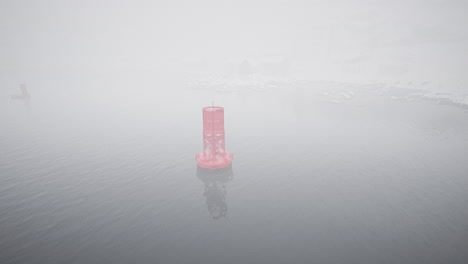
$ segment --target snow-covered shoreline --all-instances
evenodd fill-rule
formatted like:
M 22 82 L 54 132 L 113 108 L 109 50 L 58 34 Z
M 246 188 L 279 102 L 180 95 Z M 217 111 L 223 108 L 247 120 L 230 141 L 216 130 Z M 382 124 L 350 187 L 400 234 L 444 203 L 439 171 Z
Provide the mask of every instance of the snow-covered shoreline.
M 348 82 L 344 82 L 321 80 L 313 80 L 290 78 L 271 78 L 259 75 L 248 79 L 234 78 L 219 76 L 204 76 L 191 80 L 186 87 L 191 90 L 203 90 L 212 91 L 220 93 L 233 93 L 243 91 L 256 91 L 265 92 L 279 90 L 295 90 L 299 89 L 304 90 L 317 91 L 317 94 L 323 97 L 328 98 L 330 102 L 339 103 L 352 99 L 356 93 L 369 92 L 387 97 L 393 100 L 407 101 L 422 100 L 434 102 L 438 104 L 445 104 L 468 109 L 468 94 L 443 93 L 429 90 L 424 87 L 424 81 L 417 84 L 408 85 L 392 84 L 380 82 L 370 83 Z

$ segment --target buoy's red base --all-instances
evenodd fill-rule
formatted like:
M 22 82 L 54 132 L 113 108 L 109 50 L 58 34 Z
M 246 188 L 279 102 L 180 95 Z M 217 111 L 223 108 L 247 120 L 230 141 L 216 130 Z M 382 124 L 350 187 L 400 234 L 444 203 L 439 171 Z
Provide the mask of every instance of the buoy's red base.
M 212 154 L 208 152 L 203 152 L 205 153 L 200 153 L 196 154 L 196 158 L 198 166 L 202 168 L 209 169 L 217 169 L 229 167 L 232 163 L 233 158 L 233 154 L 228 152 L 222 153 Z

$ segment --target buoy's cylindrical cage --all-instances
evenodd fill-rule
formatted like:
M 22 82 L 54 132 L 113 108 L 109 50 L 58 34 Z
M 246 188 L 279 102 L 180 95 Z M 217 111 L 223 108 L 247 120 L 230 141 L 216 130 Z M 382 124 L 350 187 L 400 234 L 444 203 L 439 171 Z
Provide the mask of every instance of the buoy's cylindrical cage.
M 209 153 L 213 155 L 225 153 L 225 143 L 224 120 L 224 107 L 212 106 L 203 108 L 203 145 L 205 153 Z

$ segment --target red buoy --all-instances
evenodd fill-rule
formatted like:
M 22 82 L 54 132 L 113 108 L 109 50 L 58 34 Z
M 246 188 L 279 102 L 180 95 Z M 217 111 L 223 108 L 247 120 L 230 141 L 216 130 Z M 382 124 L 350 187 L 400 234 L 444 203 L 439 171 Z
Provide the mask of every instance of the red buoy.
M 224 108 L 217 106 L 210 106 L 202 109 L 203 113 L 203 152 L 196 155 L 197 164 L 200 168 L 213 169 L 225 168 L 231 165 L 233 158 L 233 154 L 226 151 L 225 146 L 224 117 Z

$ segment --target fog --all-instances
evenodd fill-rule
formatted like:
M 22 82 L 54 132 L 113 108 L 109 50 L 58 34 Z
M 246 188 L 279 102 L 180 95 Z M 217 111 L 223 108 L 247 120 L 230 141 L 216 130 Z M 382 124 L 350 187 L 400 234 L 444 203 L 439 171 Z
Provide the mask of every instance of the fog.
M 468 32 L 467 1 L 355 1 L 0 1 L 0 263 L 467 263 L 468 235 Z M 202 108 L 214 105 L 224 107 L 226 150 L 235 155 L 231 168 L 213 171 L 197 168 L 196 153 L 202 152 Z

